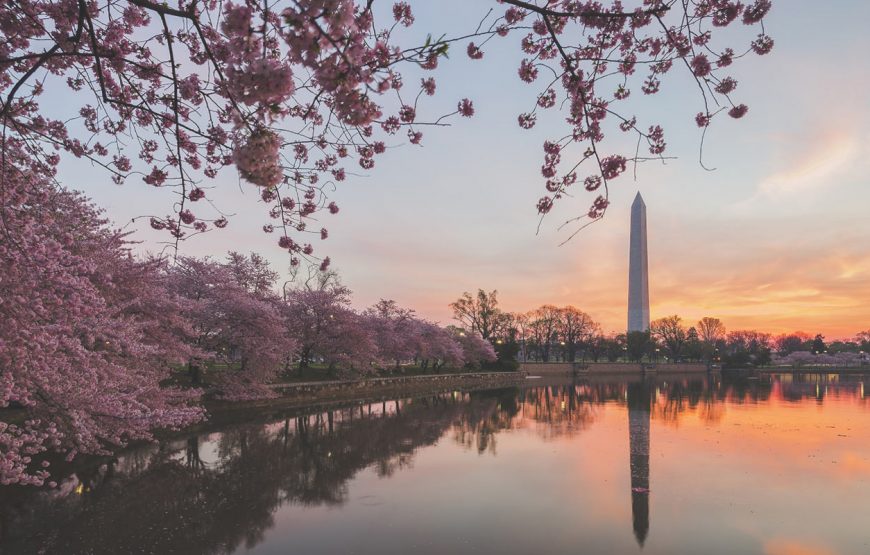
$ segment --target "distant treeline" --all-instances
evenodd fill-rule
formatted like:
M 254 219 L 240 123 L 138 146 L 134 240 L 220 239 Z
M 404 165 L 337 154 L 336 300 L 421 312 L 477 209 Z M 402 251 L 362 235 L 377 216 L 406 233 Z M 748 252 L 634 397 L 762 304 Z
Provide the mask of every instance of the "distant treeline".
M 866 361 L 870 348 L 870 330 L 857 333 L 853 340 L 826 342 L 823 335 L 798 332 L 776 335 L 754 330 L 727 330 L 722 320 L 706 316 L 693 325 L 685 323 L 677 314 L 652 321 L 648 332 L 604 334 L 600 325 L 584 311 L 572 306 L 561 307 L 545 305 L 528 312 L 508 312 L 499 308 L 497 291 L 488 292 L 481 289 L 475 294 L 465 293 L 450 305 L 456 318 L 468 330 L 474 331 L 492 342 L 501 361 L 519 360 L 548 362 L 553 361 L 668 361 L 716 362 L 729 366 L 764 366 L 772 364 L 852 364 Z

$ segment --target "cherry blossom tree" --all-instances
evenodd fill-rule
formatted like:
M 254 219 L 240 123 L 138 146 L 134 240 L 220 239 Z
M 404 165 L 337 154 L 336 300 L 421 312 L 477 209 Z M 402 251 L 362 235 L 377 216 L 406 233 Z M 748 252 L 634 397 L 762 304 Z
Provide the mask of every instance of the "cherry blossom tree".
M 168 191 L 166 213 L 143 215 L 172 242 L 229 224 L 224 212 L 208 203 L 219 172 L 231 165 L 245 183 L 257 188 L 271 221 L 262 228 L 279 236 L 275 242 L 291 254 L 291 263 L 315 256 L 311 238 L 327 238 L 327 229 L 314 225 L 316 214 L 340 211 L 327 193 L 350 174 L 353 163 L 366 172 L 397 136 L 419 145 L 425 125 L 445 125 L 451 116 L 473 116 L 473 101 L 459 98 L 452 114 L 427 114 L 424 99 L 437 93 L 434 72 L 454 44 L 465 50 L 469 58 L 485 63 L 487 50 L 504 37 L 519 37 L 517 77 L 533 86 L 529 110 L 517 117 L 521 128 L 533 127 L 540 112 L 559 109 L 567 125 L 544 144 L 542 174 L 547 192 L 536 205 L 542 215 L 579 184 L 595 198 L 580 218 L 599 219 L 608 207 L 608 184 L 639 161 L 663 158 L 667 144 L 663 128 L 627 112 L 630 95 L 654 96 L 665 90 L 664 77 L 676 67 L 690 74 L 699 95 L 695 123 L 705 130 L 721 114 L 740 119 L 749 109 L 734 98 L 738 82 L 730 73 L 732 65 L 744 55 L 769 53 L 774 44 L 762 25 L 772 0 L 658 0 L 608 1 L 574 0 L 504 0 L 478 18 L 471 7 L 468 26 L 418 43 L 406 29 L 416 22 L 410 5 L 340 0 L 275 1 L 180 0 L 164 3 L 151 0 L 13 0 L 0 6 L 0 165 L 11 164 L 10 148 L 53 171 L 65 156 L 86 159 L 103 169 L 116 183 L 139 182 Z M 739 34 L 724 31 L 739 24 L 758 28 L 757 36 L 746 45 L 729 45 Z M 614 132 L 634 135 L 638 147 L 626 153 L 604 139 Z
M 320 290 L 298 289 L 287 294 L 285 313 L 291 336 L 295 338 L 297 346 L 295 353 L 299 361 L 300 371 L 320 359 L 332 370 L 354 370 L 361 374 L 373 370 L 371 364 L 378 359 L 378 348 L 375 338 L 374 326 L 368 317 L 354 312 L 349 305 L 349 291 L 342 286 Z
M 455 338 L 461 347 L 462 351 L 462 358 L 466 365 L 472 368 L 479 367 L 485 363 L 493 362 L 498 358 L 492 344 L 477 333 L 464 331 L 457 328 L 453 328 Z
M 358 321 L 350 308 L 350 290 L 337 282 L 330 284 L 322 281 L 323 287 L 311 287 L 303 285 L 285 292 L 285 306 L 284 311 L 289 332 L 296 342 L 296 355 L 299 361 L 300 370 L 311 365 L 319 356 L 335 360 L 339 353 L 333 349 L 342 346 L 342 332 L 348 332 L 355 325 L 365 325 Z M 352 335 L 358 337 L 357 329 Z
M 455 332 L 419 318 L 413 322 L 414 330 L 412 334 L 414 347 L 414 357 L 418 362 L 423 370 L 428 370 L 431 362 L 431 368 L 436 371 L 445 366 L 459 368 L 463 366 L 465 362 L 463 349 L 456 337 Z
M 257 253 L 251 253 L 247 256 L 231 250 L 227 256 L 226 264 L 233 277 L 234 282 L 245 290 L 260 298 L 275 298 L 274 290 L 278 275 L 270 266 L 267 260 Z
M 831 354 L 823 353 L 814 353 L 807 351 L 795 351 L 783 356 L 778 356 L 774 358 L 773 363 L 777 365 L 786 365 L 795 367 L 810 366 L 836 366 L 847 367 L 860 365 L 862 359 L 858 353 L 844 352 Z
M 187 316 L 193 323 L 196 335 L 195 346 L 210 354 L 210 358 L 229 366 L 227 370 L 216 375 L 220 396 L 232 400 L 242 400 L 273 396 L 271 390 L 265 387 L 281 371 L 286 355 L 294 349 L 294 342 L 289 333 L 279 300 L 271 290 L 274 285 L 274 277 L 261 282 L 269 272 L 263 261 L 255 256 L 247 258 L 232 252 L 227 263 L 223 264 L 207 259 L 200 260 L 182 256 L 169 271 L 175 292 L 191 302 Z M 243 264 L 244 260 L 261 262 L 254 264 Z
M 380 360 L 384 362 L 391 361 L 395 363 L 395 368 L 399 369 L 402 361 L 407 361 L 413 358 L 415 353 L 415 332 L 417 331 L 416 318 L 413 310 L 400 307 L 395 301 L 382 299 L 364 312 L 373 328 L 379 353 Z
M 332 369 L 352 370 L 357 374 L 370 372 L 378 367 L 391 364 L 396 368 L 413 359 L 425 368 L 437 369 L 446 365 L 457 367 L 464 365 L 463 350 L 454 333 L 430 322 L 417 318 L 412 310 L 401 308 L 392 300 L 382 300 L 360 314 L 350 308 L 350 291 L 342 285 L 336 274 L 331 272 L 313 274 L 285 293 L 286 303 L 285 315 L 292 335 L 297 340 L 297 354 L 302 369 L 315 361 L 323 361 Z
M 323 344 L 318 351 L 331 369 L 350 370 L 357 376 L 368 374 L 375 370 L 375 365 L 379 359 L 379 350 L 375 339 L 374 328 L 369 318 L 349 309 L 341 308 L 334 313 L 334 317 L 325 331 Z
M 155 262 L 139 262 L 131 257 L 125 235 L 109 228 L 99 212 L 84 197 L 58 189 L 51 181 L 50 169 L 38 164 L 21 148 L 8 146 L 0 175 L 0 219 L 3 223 L 3 237 L 0 241 L 0 398 L 0 484 L 41 484 L 50 478 L 45 463 L 34 469 L 40 454 L 50 449 L 64 453 L 71 459 L 79 453 L 107 454 L 109 447 L 123 445 L 132 440 L 149 439 L 154 428 L 177 428 L 202 419 L 203 410 L 193 405 L 200 391 L 159 386 L 169 374 L 168 363 L 186 355 L 174 332 L 186 329 L 169 295 L 163 293 Z
M 225 288 L 210 306 L 215 310 L 211 318 L 221 320 L 213 327 L 219 331 L 211 339 L 211 343 L 220 354 L 219 359 L 234 364 L 225 372 L 221 373 L 218 385 L 221 391 L 220 396 L 230 400 L 245 400 L 275 396 L 265 385 L 272 382 L 282 369 L 286 354 L 292 351 L 294 343 L 287 333 L 286 324 L 278 306 L 244 293 L 241 289 Z

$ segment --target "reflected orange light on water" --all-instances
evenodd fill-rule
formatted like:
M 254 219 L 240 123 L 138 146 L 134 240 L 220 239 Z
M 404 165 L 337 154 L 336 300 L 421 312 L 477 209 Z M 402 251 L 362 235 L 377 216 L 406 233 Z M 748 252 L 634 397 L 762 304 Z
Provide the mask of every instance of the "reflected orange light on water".
M 72 552 L 235 553 L 498 553 L 502 555 L 549 553 L 835 555 L 866 553 L 870 535 L 863 517 L 870 512 L 870 408 L 863 394 L 869 375 L 723 375 L 528 380 L 521 387 L 437 394 L 296 410 L 257 421 L 132 449 L 98 467 L 86 466 L 63 478 L 56 492 L 37 493 L 31 502 L 0 499 L 0 515 L 17 524 L 0 538 L 0 551 L 41 552 L 49 541 Z

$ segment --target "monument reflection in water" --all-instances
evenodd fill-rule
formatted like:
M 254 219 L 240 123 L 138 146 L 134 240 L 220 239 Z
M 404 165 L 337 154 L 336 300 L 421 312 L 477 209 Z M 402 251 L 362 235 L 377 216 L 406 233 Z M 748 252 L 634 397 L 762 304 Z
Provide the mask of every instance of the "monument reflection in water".
M 649 531 L 650 522 L 649 507 L 650 481 L 650 467 L 649 463 L 650 443 L 651 396 L 652 390 L 648 381 L 645 380 L 639 383 L 628 384 L 626 396 L 628 408 L 629 426 L 629 448 L 633 529 L 639 545 L 643 546 Z
M 712 378 L 659 377 L 618 381 L 583 381 L 358 404 L 339 408 L 268 414 L 243 424 L 215 425 L 214 431 L 136 449 L 72 469 L 56 491 L 5 489 L 0 496 L 0 553 L 203 553 L 493 553 L 697 553 L 865 553 L 870 535 L 859 516 L 870 512 L 870 409 L 865 402 L 865 376 L 764 376 Z M 650 527 L 650 456 L 655 459 L 655 517 Z

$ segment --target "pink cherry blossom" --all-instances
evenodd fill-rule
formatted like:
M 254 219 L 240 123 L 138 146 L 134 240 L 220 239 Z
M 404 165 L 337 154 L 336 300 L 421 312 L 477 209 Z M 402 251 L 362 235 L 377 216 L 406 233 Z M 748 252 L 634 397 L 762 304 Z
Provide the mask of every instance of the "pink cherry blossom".
M 730 77 L 724 78 L 714 87 L 715 91 L 721 94 L 728 94 L 732 92 L 736 89 L 737 84 L 736 80 Z
M 529 129 L 535 126 L 536 120 L 536 115 L 532 113 L 522 114 L 518 117 L 518 122 L 520 126 L 525 129 Z
M 764 34 L 760 34 L 758 38 L 751 43 L 751 47 L 754 52 L 759 55 L 764 55 L 770 52 L 773 48 L 774 42 L 772 38 Z
M 393 5 L 393 16 L 396 21 L 407 27 L 412 25 L 414 22 L 414 18 L 412 14 L 410 6 L 405 2 L 398 2 Z
M 691 62 L 691 66 L 695 75 L 699 77 L 703 77 L 709 75 L 711 71 L 711 66 L 707 57 L 703 54 L 699 54 L 693 58 Z
M 435 94 L 436 84 L 434 78 L 429 78 L 421 79 L 421 86 L 423 90 L 427 95 L 431 96 Z
M 521 62 L 518 72 L 520 77 L 524 82 L 531 83 L 535 81 L 538 75 L 538 70 L 532 62 L 531 60 L 525 59 Z
M 191 405 L 200 392 L 159 386 L 169 374 L 169 364 L 184 358 L 190 351 L 183 341 L 189 331 L 174 297 L 166 292 L 160 275 L 161 261 L 138 261 L 129 256 L 125 235 L 109 227 L 97 209 L 79 195 L 54 189 L 50 178 L 37 166 L 27 166 L 28 155 L 13 142 L 6 144 L 6 165 L 0 176 L 4 185 L 0 194 L 2 218 L 8 228 L 29 231 L 16 234 L 14 241 L 0 241 L 0 314 L 5 324 L 0 327 L 0 407 L 17 406 L 27 415 L 19 426 L 0 422 L 0 484 L 43 484 L 49 472 L 30 468 L 30 463 L 50 448 L 73 458 L 77 453 L 108 453 L 108 447 L 151 437 L 152 428 L 176 428 L 202 419 L 203 410 Z
M 469 58 L 476 60 L 482 59 L 484 54 L 482 50 L 473 42 L 470 42 L 467 47 L 467 54 Z
M 735 119 L 739 119 L 743 117 L 748 111 L 748 107 L 744 104 L 740 104 L 731 108 L 728 112 L 729 116 Z
M 467 98 L 461 100 L 458 105 L 458 110 L 461 115 L 465 117 L 472 117 L 474 113 L 474 108 L 472 102 Z
M 764 18 L 772 6 L 771 0 L 757 0 L 751 4 L 747 5 L 743 12 L 743 23 L 749 25 L 759 22 Z
M 243 144 L 238 144 L 233 153 L 233 158 L 241 176 L 253 184 L 264 187 L 274 187 L 282 181 L 283 175 L 279 157 L 280 139 L 275 133 L 265 130 L 260 130 L 246 138 Z

